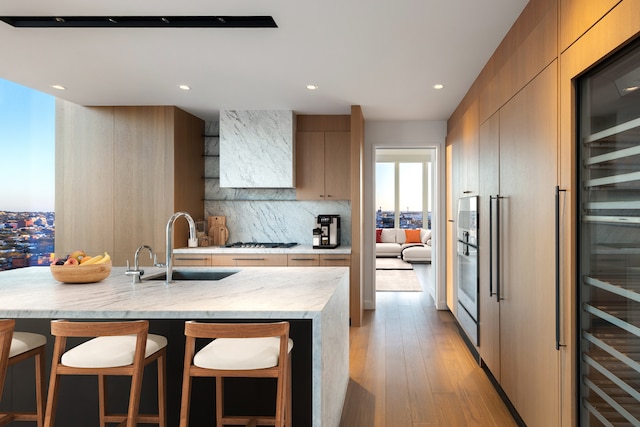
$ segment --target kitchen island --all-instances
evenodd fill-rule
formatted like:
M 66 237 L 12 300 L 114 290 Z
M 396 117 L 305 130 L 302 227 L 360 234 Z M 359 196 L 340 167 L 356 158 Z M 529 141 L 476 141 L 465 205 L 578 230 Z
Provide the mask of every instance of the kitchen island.
M 156 268 L 147 268 L 142 283 L 133 284 L 131 277 L 125 276 L 123 267 L 113 267 L 110 277 L 98 283 L 82 285 L 63 284 L 54 280 L 47 267 L 29 267 L 0 273 L 0 317 L 26 320 L 18 325 L 23 329 L 37 325 L 48 327 L 49 320 L 58 318 L 77 319 L 149 319 L 151 323 L 150 332 L 163 334 L 166 330 L 182 332 L 184 320 L 235 321 L 264 321 L 289 320 L 292 324 L 292 337 L 296 344 L 293 351 L 294 417 L 298 391 L 303 397 L 307 388 L 310 396 L 310 423 L 314 426 L 338 426 L 348 381 L 349 348 L 349 332 L 348 297 L 349 269 L 345 267 L 270 267 L 216 268 L 216 271 L 238 271 L 232 275 L 217 281 L 176 281 L 168 285 L 163 282 L 145 279 L 164 270 Z M 169 336 L 169 354 L 182 355 L 184 341 L 175 339 L 174 333 Z M 173 393 L 169 385 L 169 421 L 179 405 L 179 394 Z M 169 355 L 168 375 L 181 376 L 182 360 L 172 360 Z M 48 356 L 50 360 L 52 342 L 50 338 Z M 175 270 L 187 270 L 183 267 Z

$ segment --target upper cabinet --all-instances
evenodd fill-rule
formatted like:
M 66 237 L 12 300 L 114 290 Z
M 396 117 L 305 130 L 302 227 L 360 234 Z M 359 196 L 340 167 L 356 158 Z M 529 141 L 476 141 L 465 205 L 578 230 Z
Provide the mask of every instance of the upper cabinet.
M 251 188 L 291 188 L 295 186 L 295 140 L 295 114 L 291 111 L 274 110 L 252 111 L 222 110 L 220 114 L 220 187 Z
M 350 146 L 351 140 L 349 116 L 298 116 L 298 131 L 296 135 L 296 196 L 298 200 L 350 200 Z

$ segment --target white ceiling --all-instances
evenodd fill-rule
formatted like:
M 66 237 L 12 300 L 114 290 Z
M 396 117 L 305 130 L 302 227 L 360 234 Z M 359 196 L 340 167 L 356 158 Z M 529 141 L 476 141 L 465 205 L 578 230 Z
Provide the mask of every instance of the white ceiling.
M 216 119 L 220 109 L 288 109 L 300 114 L 349 114 L 351 105 L 361 105 L 366 120 L 446 120 L 454 109 L 526 4 L 525 0 L 198 0 L 1 0 L 0 16 L 193 15 L 272 15 L 279 27 L 274 29 L 146 29 L 14 28 L 0 21 L 0 77 L 83 105 L 175 105 L 206 120 Z M 191 91 L 178 90 L 179 83 L 191 85 Z M 65 91 L 52 90 L 53 83 L 65 86 Z M 316 91 L 307 91 L 306 84 L 319 85 Z M 438 91 L 431 87 L 438 82 L 446 87 Z

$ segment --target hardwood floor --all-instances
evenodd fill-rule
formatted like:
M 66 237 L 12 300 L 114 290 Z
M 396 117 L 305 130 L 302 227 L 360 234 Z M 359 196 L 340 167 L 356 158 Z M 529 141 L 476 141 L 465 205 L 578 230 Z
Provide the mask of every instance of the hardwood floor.
M 377 310 L 366 310 L 362 327 L 350 329 L 350 379 L 341 420 L 340 427 L 416 427 L 495 426 L 504 427 L 517 425 L 488 378 L 468 349 L 459 334 L 454 318 L 450 312 L 436 310 L 427 292 L 377 292 Z

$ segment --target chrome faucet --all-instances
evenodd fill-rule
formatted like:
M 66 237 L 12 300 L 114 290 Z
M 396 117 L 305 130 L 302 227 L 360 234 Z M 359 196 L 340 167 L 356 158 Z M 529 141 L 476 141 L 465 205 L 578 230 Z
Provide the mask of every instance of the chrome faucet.
M 185 217 L 189 224 L 189 246 L 192 246 L 193 242 L 197 243 L 196 227 L 195 222 L 189 214 L 185 212 L 175 212 L 169 219 L 166 228 L 166 264 L 157 266 L 166 266 L 166 282 L 167 284 L 172 282 L 173 258 L 172 233 L 174 222 L 180 217 Z
M 156 262 L 156 257 L 151 247 L 147 245 L 142 245 L 136 249 L 134 257 L 134 266 L 133 270 L 129 269 L 129 263 L 127 259 L 127 270 L 125 271 L 125 275 L 129 275 L 133 277 L 133 283 L 141 283 L 141 277 L 144 273 L 144 270 L 139 269 L 139 256 L 140 252 L 144 249 L 148 250 L 150 255 L 150 259 L 152 259 L 155 266 Z

